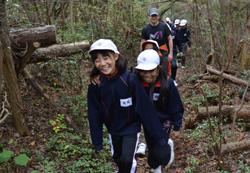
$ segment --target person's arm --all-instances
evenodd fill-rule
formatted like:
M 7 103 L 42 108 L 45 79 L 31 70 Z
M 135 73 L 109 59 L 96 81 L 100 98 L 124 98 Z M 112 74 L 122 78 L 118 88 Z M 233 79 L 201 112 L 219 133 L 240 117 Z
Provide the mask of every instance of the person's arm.
M 165 141 L 165 135 L 163 131 L 162 126 L 159 119 L 156 111 L 154 108 L 153 104 L 150 100 L 143 87 L 137 77 L 134 76 L 133 85 L 134 85 L 133 89 L 135 93 L 136 102 L 135 110 L 136 112 L 139 116 L 144 128 L 149 134 L 151 138 L 152 139 L 156 142 L 160 141 L 161 140 Z
M 173 41 L 171 35 L 168 35 L 167 40 L 168 38 L 169 52 L 168 57 L 168 61 L 172 61 L 173 57 Z
M 143 48 L 142 47 L 143 42 L 147 41 L 145 39 L 141 39 L 140 46 L 140 50 L 141 52 Z
M 190 48 L 191 46 L 191 34 L 189 30 L 187 30 L 187 36 L 188 42 L 187 43 Z
M 98 86 L 89 85 L 87 96 L 88 114 L 89 125 L 90 127 L 90 132 L 93 145 L 94 145 L 95 151 L 99 151 L 103 149 L 103 144 L 102 146 L 103 140 L 103 123 L 100 117 L 99 106 L 96 89 L 97 87 Z
M 175 85 L 173 81 L 174 80 L 172 80 L 168 82 L 170 82 L 169 89 L 169 94 L 167 100 L 168 100 L 167 107 L 168 113 L 170 116 L 171 122 L 172 122 L 174 126 L 173 130 L 175 131 L 179 131 L 182 125 L 183 117 L 184 110 L 180 95 L 179 94 L 178 90 Z
M 141 52 L 142 50 L 142 43 L 149 39 L 149 37 L 146 31 L 146 26 L 142 29 L 141 36 L 140 49 Z

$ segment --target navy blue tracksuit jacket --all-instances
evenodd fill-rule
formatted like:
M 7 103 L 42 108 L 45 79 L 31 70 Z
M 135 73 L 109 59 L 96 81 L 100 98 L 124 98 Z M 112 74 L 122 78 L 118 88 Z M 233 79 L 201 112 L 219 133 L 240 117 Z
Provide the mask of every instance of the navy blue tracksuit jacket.
M 108 78 L 103 76 L 100 77 L 101 82 L 100 86 L 89 84 L 87 100 L 88 98 L 88 116 L 89 120 L 92 143 L 94 144 L 96 150 L 101 150 L 102 146 L 103 124 L 105 124 L 110 134 L 120 136 L 126 135 L 133 134 L 140 132 L 141 122 L 146 130 L 147 129 L 151 138 L 156 142 L 164 138 L 164 133 L 162 129 L 161 124 L 159 120 L 156 115 L 157 114 L 152 103 L 149 99 L 139 80 L 137 78 L 135 74 L 127 72 L 112 78 Z
M 157 109 L 159 118 L 162 123 L 167 120 L 169 120 L 173 126 L 173 130 L 178 131 L 180 130 L 182 123 L 183 116 L 184 110 L 182 102 L 178 91 L 172 79 L 168 79 L 167 84 L 168 90 L 168 94 L 166 98 L 166 100 L 162 109 L 161 110 Z M 151 94 L 150 91 L 150 86 L 145 83 L 143 85 L 148 95 L 150 95 L 151 98 L 155 105 L 158 99 L 159 98 L 161 85 L 160 82 L 156 82 L 154 90 Z

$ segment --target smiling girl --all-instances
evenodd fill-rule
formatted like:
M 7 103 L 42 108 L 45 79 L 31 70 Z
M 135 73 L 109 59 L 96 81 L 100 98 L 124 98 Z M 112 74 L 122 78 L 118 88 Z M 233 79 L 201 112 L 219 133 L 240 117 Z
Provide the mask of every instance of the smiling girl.
M 120 54 L 115 44 L 111 40 L 105 39 L 99 39 L 91 45 L 89 52 L 94 65 L 94 67 L 90 76 L 100 75 L 100 85 L 89 84 L 87 100 L 88 102 L 88 117 L 92 142 L 97 152 L 102 149 L 103 133 L 103 123 L 106 126 L 110 137 L 111 149 L 114 160 L 118 168 L 118 173 L 132 173 L 136 172 L 136 161 L 134 157 L 138 141 L 141 123 L 147 131 L 150 137 L 152 145 L 156 146 L 162 150 L 156 158 L 163 164 L 169 162 L 171 153 L 171 148 L 168 143 L 168 139 L 165 135 L 161 127 L 161 124 L 157 116 L 155 116 L 156 112 L 154 109 L 153 105 L 148 98 L 140 82 L 135 75 L 126 71 L 126 60 L 120 56 Z

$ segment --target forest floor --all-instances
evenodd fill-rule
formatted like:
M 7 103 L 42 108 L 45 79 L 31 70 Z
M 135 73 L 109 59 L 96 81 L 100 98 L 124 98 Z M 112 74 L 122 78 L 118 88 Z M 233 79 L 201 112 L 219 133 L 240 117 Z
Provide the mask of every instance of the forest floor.
M 106 148 L 107 154 L 103 156 L 94 156 L 91 152 L 89 138 L 88 126 L 86 120 L 86 91 L 90 66 L 88 61 L 80 61 L 80 63 L 69 62 L 67 65 L 57 62 L 38 65 L 30 68 L 37 82 L 43 86 L 45 93 L 49 95 L 50 99 L 49 101 L 42 97 L 31 85 L 24 82 L 24 79 L 20 79 L 22 95 L 24 106 L 25 119 L 32 136 L 22 137 L 13 129 L 11 117 L 7 118 L 4 124 L 0 126 L 1 149 L 8 149 L 12 151 L 16 154 L 21 153 L 25 153 L 29 156 L 30 160 L 28 167 L 23 168 L 13 166 L 13 161 L 2 164 L 0 162 L 0 173 L 13 172 L 36 173 L 33 171 L 51 173 L 61 172 L 92 173 L 103 172 L 111 173 L 110 168 L 103 165 L 108 163 L 111 159 L 108 147 Z M 175 149 L 175 161 L 166 172 L 173 173 L 193 173 L 197 172 L 202 173 L 250 173 L 250 150 L 227 154 L 222 156 L 220 160 L 213 150 L 214 143 L 211 139 L 208 120 L 205 120 L 195 124 L 192 128 L 182 128 L 180 138 L 174 139 Z M 178 88 L 184 103 L 185 109 L 184 119 L 191 116 L 195 115 L 195 108 L 205 104 L 199 91 L 202 85 L 208 88 L 207 94 L 211 96 L 209 105 L 218 105 L 218 89 L 217 84 L 204 82 L 198 85 L 199 81 L 193 71 L 192 66 L 188 66 L 184 69 L 178 69 L 177 80 Z M 233 131 L 230 124 L 226 119 L 222 126 L 223 132 L 223 136 L 226 142 L 240 141 L 244 139 L 250 139 L 249 124 L 244 122 L 239 122 Z M 225 99 L 226 104 L 236 104 L 240 102 L 239 95 L 239 90 L 237 86 L 227 85 L 223 88 L 226 93 L 233 93 L 230 95 L 226 94 Z M 138 159 L 138 173 L 148 173 L 150 169 L 147 165 L 147 161 L 146 156 Z M 212 132 L 217 141 L 220 139 L 217 124 L 218 119 L 212 118 Z M 94 164 L 90 161 L 95 158 Z M 223 167 L 219 169 L 218 163 Z M 73 133 L 76 138 L 71 138 Z M 100 160 L 104 156 L 106 160 Z M 84 142 L 80 139 L 83 138 Z

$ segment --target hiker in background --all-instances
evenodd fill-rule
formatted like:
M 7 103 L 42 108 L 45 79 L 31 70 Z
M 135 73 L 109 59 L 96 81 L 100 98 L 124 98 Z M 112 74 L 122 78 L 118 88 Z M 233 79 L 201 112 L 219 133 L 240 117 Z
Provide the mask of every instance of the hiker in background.
M 166 17 L 166 20 L 165 18 L 167 26 L 169 27 L 170 31 L 172 31 L 174 27 L 174 25 L 169 17 Z
M 173 58 L 171 62 L 171 76 L 174 81 L 175 85 L 177 86 L 176 80 L 177 68 L 178 68 L 177 63 L 177 58 L 178 46 L 177 46 L 178 44 L 176 39 L 175 39 L 177 32 L 177 27 L 176 29 L 175 24 L 177 25 L 178 25 L 180 21 L 177 21 L 180 19 L 176 19 L 175 22 L 175 23 L 174 25 L 171 21 L 169 17 L 166 17 L 166 23 L 169 27 L 171 30 L 171 35 L 173 43 Z
M 163 59 L 162 63 L 164 68 L 166 69 L 165 72 L 169 71 L 171 71 L 167 69 L 172 60 L 173 58 L 173 44 L 171 36 L 171 32 L 166 23 L 162 22 L 160 22 L 160 18 L 159 13 L 157 8 L 150 8 L 148 13 L 149 23 L 145 26 L 143 27 L 141 35 L 141 47 L 143 42 L 150 39 L 153 40 L 157 41 L 158 45 L 159 45 L 159 49 L 162 55 L 163 55 L 162 59 Z M 142 51 L 142 46 L 141 49 Z
M 177 33 L 176 38 L 179 45 L 180 52 L 178 56 L 181 58 L 181 62 L 182 68 L 185 68 L 186 58 L 187 51 L 191 46 L 191 37 L 190 39 L 191 35 L 190 32 L 187 28 L 187 21 L 186 19 L 182 19 L 180 22 L 180 28 Z
M 179 29 L 180 19 L 175 19 L 174 23 L 174 27 L 177 29 Z
M 161 68 L 160 62 L 160 58 L 157 52 L 153 49 L 149 49 L 141 52 L 137 59 L 137 65 L 135 68 L 137 71 L 138 76 L 146 92 L 149 96 L 154 105 L 158 112 L 158 117 L 161 123 L 163 129 L 168 139 L 171 131 L 171 135 L 174 139 L 178 137 L 180 132 L 179 131 L 181 127 L 184 110 L 182 102 L 178 91 L 172 79 L 166 79 L 164 73 Z M 148 129 L 144 129 L 145 138 L 148 148 L 148 163 L 151 168 L 154 168 L 153 173 L 160 173 L 164 166 L 165 165 L 157 165 L 157 158 L 154 158 L 161 152 L 160 148 L 154 148 L 151 137 L 148 135 L 149 133 Z M 169 138 L 169 142 L 173 147 L 173 142 Z M 170 156 L 174 156 L 173 152 Z M 154 167 L 159 166 L 156 168 Z
M 115 44 L 111 40 L 105 39 L 99 39 L 91 45 L 89 53 L 90 53 L 94 66 L 90 75 L 91 78 L 98 76 L 99 85 L 90 84 L 88 88 L 87 100 L 88 104 L 88 117 L 92 142 L 96 152 L 102 151 L 103 131 L 103 123 L 106 126 L 109 134 L 112 154 L 114 160 L 118 168 L 118 173 L 132 173 L 136 172 L 136 161 L 134 157 L 140 131 L 141 123 L 152 141 L 150 141 L 155 148 L 160 148 L 161 152 L 156 157 L 157 164 L 167 164 L 170 160 L 173 148 L 168 143 L 168 139 L 162 130 L 160 121 L 155 115 L 157 114 L 151 101 L 150 101 L 137 77 L 132 73 L 126 71 L 126 59 L 121 56 Z

